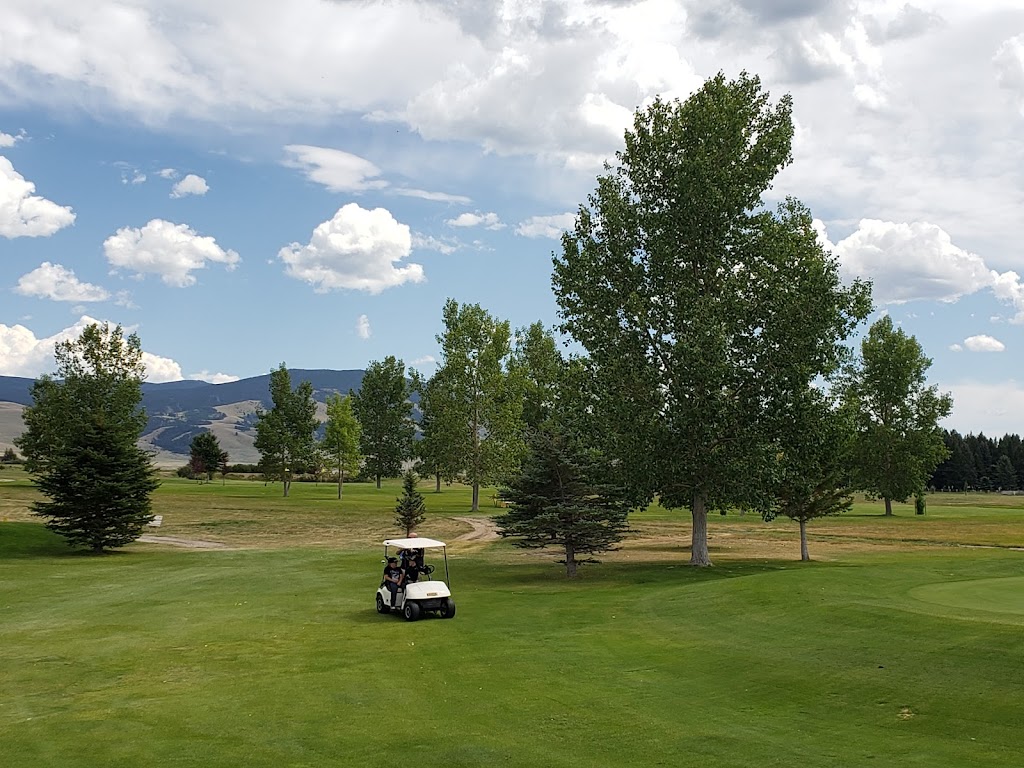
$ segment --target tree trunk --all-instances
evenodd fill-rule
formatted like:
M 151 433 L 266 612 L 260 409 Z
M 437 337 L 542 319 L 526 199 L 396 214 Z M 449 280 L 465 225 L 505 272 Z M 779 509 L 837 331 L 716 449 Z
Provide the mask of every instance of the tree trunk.
M 381 475 L 377 473 L 376 478 L 376 488 L 379 489 L 381 488 Z
M 338 497 L 340 501 L 342 499 L 344 474 L 343 470 L 339 465 Z
M 695 493 L 693 501 L 692 514 L 692 528 L 690 564 L 703 567 L 712 565 L 709 555 L 707 540 L 707 510 L 705 497 L 699 493 Z
M 435 477 L 436 479 L 436 484 L 435 493 L 441 493 L 441 477 L 440 473 L 436 473 Z
M 283 494 L 286 499 L 289 495 L 291 481 L 286 477 L 283 480 Z
M 809 561 L 810 559 L 807 543 L 806 530 L 806 520 L 799 519 L 801 547 L 801 561 Z
M 892 507 L 892 503 L 890 498 L 886 497 L 884 500 L 885 506 L 885 516 L 893 516 Z
M 575 559 L 575 553 L 574 546 L 570 543 L 565 543 L 565 561 L 567 578 L 572 579 L 576 577 L 577 573 L 577 563 Z
M 471 511 L 479 511 L 479 483 L 474 482 L 472 488 L 472 504 Z

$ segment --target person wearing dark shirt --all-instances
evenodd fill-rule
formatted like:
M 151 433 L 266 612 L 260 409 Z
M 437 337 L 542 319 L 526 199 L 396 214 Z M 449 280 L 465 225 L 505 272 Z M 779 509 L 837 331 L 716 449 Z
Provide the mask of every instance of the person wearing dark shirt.
M 390 607 L 396 607 L 397 592 L 402 581 L 403 572 L 399 566 L 397 557 L 389 557 L 383 572 L 384 584 L 390 593 L 391 602 Z
M 410 557 L 410 559 L 406 562 L 404 570 L 403 584 L 415 583 L 418 579 L 420 572 L 420 568 L 418 561 L 415 557 Z

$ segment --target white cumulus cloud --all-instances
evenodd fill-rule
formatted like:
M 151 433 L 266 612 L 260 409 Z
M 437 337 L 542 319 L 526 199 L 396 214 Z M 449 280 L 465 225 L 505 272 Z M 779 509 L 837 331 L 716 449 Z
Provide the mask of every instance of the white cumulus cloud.
M 121 228 L 104 242 L 104 250 L 107 260 L 113 267 L 127 269 L 139 275 L 157 274 L 165 284 L 180 287 L 191 286 L 197 281 L 192 271 L 205 268 L 208 262 L 225 263 L 229 269 L 233 269 L 241 259 L 235 251 L 222 249 L 212 237 L 199 235 L 187 225 L 173 223 L 159 219 L 153 219 L 141 228 Z
M 44 374 L 55 372 L 54 350 L 57 343 L 77 339 L 88 325 L 105 323 L 84 314 L 75 324 L 48 337 L 39 338 L 28 328 L 22 325 L 8 326 L 0 323 L 0 375 L 34 378 Z M 182 378 L 180 366 L 171 359 L 143 351 L 142 360 L 146 367 L 146 380 L 152 382 L 176 381 Z
M 359 156 L 336 149 L 306 145 L 288 145 L 284 147 L 289 156 L 284 164 L 289 167 L 300 168 L 308 179 L 336 192 L 351 192 L 382 188 L 388 185 L 387 181 L 380 178 L 381 170 L 371 162 Z
M 339 289 L 363 290 L 373 294 L 409 282 L 419 282 L 425 279 L 422 266 L 414 263 L 400 264 L 411 253 L 411 234 L 408 226 L 398 222 L 385 208 L 365 209 L 354 203 L 349 203 L 338 210 L 332 219 L 317 225 L 308 244 L 293 243 L 279 251 L 279 257 L 286 265 L 286 274 L 309 283 L 318 293 Z
M 963 343 L 963 347 L 972 352 L 1001 352 L 1005 351 L 1005 345 L 1000 341 L 988 335 L 975 335 L 965 339 Z
M 201 177 L 194 174 L 189 174 L 174 184 L 170 196 L 173 198 L 180 198 L 192 195 L 199 196 L 205 195 L 209 188 L 207 182 Z
M 0 156 L 0 235 L 7 238 L 49 236 L 74 222 L 76 217 L 70 207 L 61 206 L 35 194 L 35 185 L 21 176 L 6 157 Z
M 168 180 L 172 180 L 177 178 L 179 174 L 177 170 L 173 168 L 165 168 L 158 171 L 156 175 L 160 177 Z
M 233 382 L 239 380 L 238 376 L 222 373 L 220 372 L 214 373 L 204 370 L 197 373 L 190 374 L 187 378 L 191 380 L 205 381 L 214 384 L 220 384 Z
M 533 238 L 543 237 L 554 239 L 559 239 L 563 232 L 575 226 L 576 214 L 571 212 L 561 214 L 542 216 L 533 216 L 520 223 L 515 230 L 517 235 Z
M 37 268 L 21 277 L 13 290 L 23 295 L 50 299 L 54 301 L 79 302 L 93 302 L 104 301 L 110 298 L 109 292 L 100 286 L 80 281 L 73 271 L 59 264 L 45 262 Z
M 357 320 L 356 327 L 356 331 L 360 338 L 365 340 L 370 338 L 372 331 L 369 319 L 366 314 L 361 314 Z
M 500 218 L 496 212 L 480 213 L 481 212 L 471 213 L 467 212 L 445 222 L 450 226 L 464 228 L 481 226 L 489 230 L 498 230 L 503 229 L 506 225 L 500 221 Z
M 0 148 L 10 147 L 14 145 L 25 137 L 25 133 L 23 131 L 16 135 L 8 134 L 0 131 Z
M 842 271 L 848 276 L 870 278 L 873 282 L 873 294 L 876 301 L 885 304 L 899 304 L 916 300 L 957 301 L 962 297 L 988 288 L 999 300 L 1012 304 L 1017 314 L 1012 322 L 1024 323 L 1024 290 L 1019 275 L 1012 271 L 1000 273 L 988 267 L 982 257 L 957 246 L 942 228 L 926 222 L 899 223 L 863 218 L 854 233 L 835 244 L 830 243 L 821 222 L 816 223 L 820 239 L 839 259 Z

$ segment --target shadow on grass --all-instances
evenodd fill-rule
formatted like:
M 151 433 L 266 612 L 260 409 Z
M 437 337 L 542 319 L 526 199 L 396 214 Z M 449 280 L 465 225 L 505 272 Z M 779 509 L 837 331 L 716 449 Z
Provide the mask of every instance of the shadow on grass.
M 657 584 L 678 586 L 757 576 L 789 570 L 823 569 L 859 567 L 849 563 L 812 561 L 804 563 L 793 560 L 750 560 L 728 561 L 709 567 L 696 567 L 678 559 L 672 560 L 629 563 L 619 562 L 581 565 L 575 579 L 568 579 L 565 575 L 564 567 L 556 563 L 504 564 L 492 568 L 492 588 L 550 587 L 571 589 L 595 586 L 607 587 Z
M 88 558 L 130 557 L 138 555 L 137 551 L 106 550 L 101 553 L 95 553 L 90 549 L 79 546 L 69 546 L 66 540 L 40 523 L 22 522 L 2 522 L 0 526 L 0 561 L 11 559 L 51 557 Z

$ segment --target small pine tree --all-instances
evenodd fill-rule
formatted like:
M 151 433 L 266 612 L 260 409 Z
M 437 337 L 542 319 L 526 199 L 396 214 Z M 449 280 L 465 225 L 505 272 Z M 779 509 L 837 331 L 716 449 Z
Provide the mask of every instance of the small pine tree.
M 397 499 L 395 522 L 398 527 L 404 529 L 407 537 L 425 520 L 425 503 L 423 495 L 417 489 L 418 478 L 415 472 L 410 469 L 403 474 L 403 495 Z

